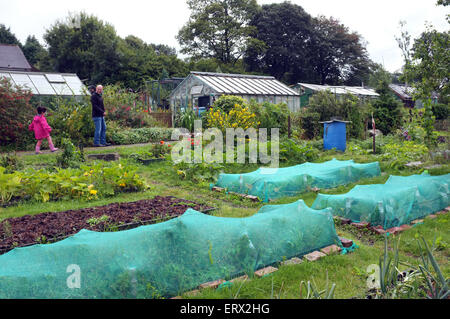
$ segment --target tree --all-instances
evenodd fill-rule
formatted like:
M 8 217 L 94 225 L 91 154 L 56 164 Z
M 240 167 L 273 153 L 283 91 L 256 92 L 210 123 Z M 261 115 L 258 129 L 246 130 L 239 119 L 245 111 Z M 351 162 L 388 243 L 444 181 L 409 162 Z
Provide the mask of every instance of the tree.
M 91 15 L 82 12 L 75 15 L 70 15 L 64 20 L 59 20 L 48 29 L 44 35 L 44 38 L 49 47 L 49 55 L 55 69 L 59 72 L 71 72 L 75 73 L 82 79 L 86 79 L 91 83 L 112 83 L 115 75 L 120 68 L 120 58 L 117 48 L 119 44 L 119 39 L 116 34 L 114 27 L 106 23 Z
M 261 10 L 255 15 L 250 24 L 255 27 L 255 31 L 246 51 L 244 61 L 249 71 L 260 72 L 270 74 L 281 80 L 291 83 L 296 83 L 300 81 L 308 81 L 310 72 L 308 61 L 309 43 L 311 38 L 312 28 L 312 19 L 310 15 L 304 11 L 302 7 L 288 2 L 277 4 L 263 5 Z
M 36 68 L 41 71 L 54 71 L 52 67 L 48 51 L 41 45 L 34 35 L 32 36 L 28 36 L 22 50 L 28 62 Z
M 383 134 L 388 134 L 393 132 L 400 127 L 403 117 L 402 109 L 403 107 L 401 103 L 394 97 L 389 88 L 389 82 L 385 81 L 379 81 L 376 91 L 380 96 L 376 100 L 372 102 L 372 107 L 373 115 L 376 124 L 376 128 L 383 132 Z
M 309 53 L 310 58 L 309 62 L 312 66 L 316 82 L 322 84 L 336 84 L 359 85 L 363 82 L 367 82 L 373 62 L 370 60 L 361 36 L 355 32 L 350 32 L 348 28 L 332 17 L 328 19 L 322 15 L 313 20 L 314 28 L 313 36 L 311 40 L 311 49 Z
M 412 61 L 410 66 L 406 71 L 408 78 L 417 78 L 421 80 L 412 83 L 415 90 L 414 96 L 416 100 L 421 99 L 424 103 L 424 128 L 426 132 L 426 142 L 429 146 L 434 143 L 433 133 L 434 127 L 434 118 L 432 109 L 431 96 L 434 91 L 444 97 L 449 96 L 450 92 L 449 80 L 450 60 L 450 31 L 440 32 L 428 27 L 426 31 L 418 38 L 415 41 L 412 48 Z
M 21 43 L 11 31 L 9 27 L 7 29 L 6 26 L 4 24 L 0 24 L 0 44 L 8 44 L 17 45 L 20 47 L 22 47 Z
M 245 51 L 246 43 L 253 28 L 249 24 L 250 20 L 259 8 L 255 0 L 187 0 L 191 15 L 189 21 L 182 27 L 177 36 L 177 38 L 182 48 L 181 52 L 188 54 L 195 58 L 214 58 L 226 64 L 235 64 Z

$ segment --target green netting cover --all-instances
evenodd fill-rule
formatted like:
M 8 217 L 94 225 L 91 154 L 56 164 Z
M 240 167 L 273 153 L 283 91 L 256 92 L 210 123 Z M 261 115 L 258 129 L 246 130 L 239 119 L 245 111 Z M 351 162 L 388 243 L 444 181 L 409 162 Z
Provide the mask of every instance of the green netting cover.
M 259 268 L 295 256 L 299 256 L 335 243 L 342 247 L 335 230 L 331 209 L 313 210 L 300 201 L 284 205 L 268 205 L 261 208 L 259 212 L 250 217 L 238 218 L 214 217 L 189 209 L 180 217 L 161 223 L 118 232 L 105 233 L 83 230 L 71 237 L 56 243 L 14 249 L 0 257 L 0 298 L 147 298 L 176 295 L 180 292 L 196 288 L 199 284 L 222 278 L 226 279 L 246 273 L 250 273 Z M 74 267 L 79 267 L 79 288 L 73 287 L 76 283 Z M 68 287 L 68 280 L 72 287 Z
M 306 163 L 294 166 L 276 169 L 270 168 L 260 168 L 253 172 L 241 174 L 220 174 L 216 186 L 238 193 L 253 195 L 266 202 L 271 199 L 274 199 L 286 196 L 294 196 L 305 191 L 309 188 L 331 188 L 357 181 L 362 178 L 378 176 L 381 172 L 378 162 L 363 164 L 354 163 L 353 160 L 343 161 L 334 159 L 323 163 Z
M 328 195 L 319 193 L 311 208 L 322 209 L 328 207 L 332 208 L 333 215 L 350 219 L 353 221 L 364 221 L 369 222 L 374 225 L 381 225 L 385 229 L 410 223 L 412 221 L 443 209 L 450 205 L 449 193 L 450 174 L 439 176 L 432 176 L 425 173 L 420 175 L 402 176 L 390 176 L 385 184 L 361 185 L 357 185 L 347 193 L 338 195 Z

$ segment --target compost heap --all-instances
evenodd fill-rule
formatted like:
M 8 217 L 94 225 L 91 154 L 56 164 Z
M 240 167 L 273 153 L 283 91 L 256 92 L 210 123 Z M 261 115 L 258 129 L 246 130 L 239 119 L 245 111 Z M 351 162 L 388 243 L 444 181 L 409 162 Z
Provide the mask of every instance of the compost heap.
M 353 160 L 343 161 L 334 159 L 323 163 L 312 163 L 308 162 L 294 166 L 282 168 L 260 168 L 253 172 L 242 174 L 220 174 L 216 186 L 221 187 L 233 192 L 244 194 L 254 195 L 265 202 L 274 199 L 286 196 L 293 196 L 313 188 L 332 188 L 357 181 L 361 178 L 379 176 L 381 172 L 378 162 L 363 164 L 354 163 Z
M 450 174 L 438 176 L 432 176 L 425 173 L 420 175 L 402 176 L 390 176 L 385 184 L 361 185 L 357 185 L 347 193 L 338 195 L 328 195 L 319 193 L 311 208 L 322 209 L 328 207 L 332 208 L 333 215 L 350 219 L 355 222 L 362 221 L 370 222 L 373 225 L 381 225 L 385 229 L 393 227 L 397 227 L 441 210 L 450 205 L 449 193 Z
M 247 273 L 251 274 L 257 269 L 294 256 L 300 256 L 329 245 L 336 244 L 342 247 L 335 230 L 333 218 L 330 209 L 312 210 L 300 200 L 291 204 L 263 206 L 254 216 L 243 218 L 228 218 L 211 216 L 189 209 L 181 216 L 162 223 L 144 226 L 120 232 L 96 232 L 84 230 L 62 241 L 50 244 L 42 244 L 21 248 L 16 248 L 0 257 L 0 298 L 154 298 L 174 296 L 184 291 L 194 289 L 200 284 L 221 278 L 228 279 Z

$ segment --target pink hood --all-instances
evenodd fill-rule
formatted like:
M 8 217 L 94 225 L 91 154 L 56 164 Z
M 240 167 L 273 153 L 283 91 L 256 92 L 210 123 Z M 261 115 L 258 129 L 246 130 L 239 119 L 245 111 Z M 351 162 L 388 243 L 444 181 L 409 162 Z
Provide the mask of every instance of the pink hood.
M 33 120 L 29 127 L 29 131 L 34 131 L 35 135 L 35 138 L 39 140 L 45 138 L 49 136 L 52 129 L 51 128 L 48 124 L 46 119 L 44 115 L 36 115 Z

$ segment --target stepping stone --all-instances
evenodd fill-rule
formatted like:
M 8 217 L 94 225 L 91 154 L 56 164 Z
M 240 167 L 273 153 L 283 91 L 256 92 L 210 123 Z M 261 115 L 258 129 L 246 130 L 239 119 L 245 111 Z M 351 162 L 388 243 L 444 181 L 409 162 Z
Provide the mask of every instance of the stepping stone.
M 238 277 L 228 281 L 231 282 L 233 282 L 231 283 L 238 281 L 243 281 L 248 279 L 248 276 L 247 275 L 243 275 L 243 276 Z
M 321 258 L 327 256 L 323 253 L 318 251 L 315 251 L 311 253 L 304 256 L 304 258 L 308 260 L 309 261 L 315 261 Z
M 256 271 L 255 272 L 254 274 L 258 277 L 262 277 L 266 275 L 274 272 L 278 270 L 277 268 L 270 266 L 263 268 Z
M 288 265 L 299 264 L 303 262 L 302 259 L 298 258 L 299 257 L 295 257 L 293 258 L 292 258 L 281 263 L 281 265 L 285 266 Z
M 353 241 L 342 237 L 339 237 L 339 239 L 340 239 L 343 246 L 343 247 L 347 248 L 352 246 L 353 245 Z
M 342 249 L 338 246 L 334 244 L 332 245 L 331 245 L 321 249 L 320 251 L 325 254 L 327 255 L 336 254 L 334 253 L 339 253 Z
M 361 229 L 362 228 L 366 228 L 370 226 L 370 223 L 366 222 L 359 222 L 357 223 L 351 223 L 351 225 Z
M 91 154 L 87 155 L 88 160 L 89 159 L 96 160 L 113 161 L 116 161 L 120 158 L 118 153 L 110 153 L 106 154 Z
M 224 191 L 224 188 L 218 187 L 212 187 L 212 191 L 215 191 L 220 192 Z
M 449 206 L 444 209 L 444 210 L 448 212 L 450 212 L 450 206 Z
M 225 282 L 225 280 L 221 279 L 213 281 L 205 283 L 204 283 L 200 285 L 199 286 L 200 289 L 212 288 L 216 289 L 219 285 Z
M 418 219 L 413 221 L 410 223 L 414 225 L 421 223 L 423 223 L 424 220 L 422 219 Z
M 429 214 L 431 215 L 426 216 L 426 218 L 431 219 L 435 219 L 437 216 L 433 214 Z
M 437 215 L 442 215 L 447 213 L 447 211 L 445 210 L 441 210 L 443 211 L 440 211 L 434 214 Z

